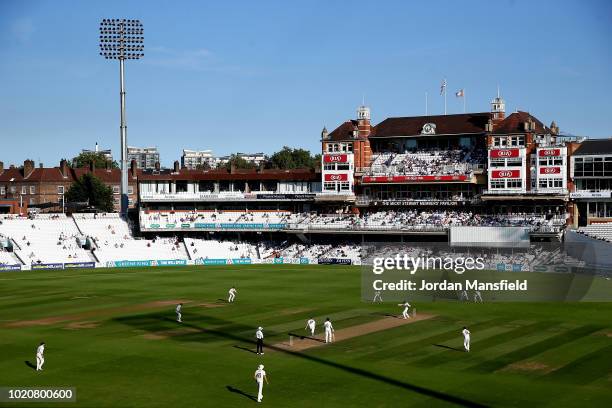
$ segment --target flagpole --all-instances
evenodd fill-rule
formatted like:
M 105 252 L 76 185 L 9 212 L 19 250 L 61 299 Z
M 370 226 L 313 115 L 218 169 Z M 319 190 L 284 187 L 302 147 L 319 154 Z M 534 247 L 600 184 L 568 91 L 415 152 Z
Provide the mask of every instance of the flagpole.
M 425 115 L 428 116 L 428 94 L 429 93 L 425 92 Z

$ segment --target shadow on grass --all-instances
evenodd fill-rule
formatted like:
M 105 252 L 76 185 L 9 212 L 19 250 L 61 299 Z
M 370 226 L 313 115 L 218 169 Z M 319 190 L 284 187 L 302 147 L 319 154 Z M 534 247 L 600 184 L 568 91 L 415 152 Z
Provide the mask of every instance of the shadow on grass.
M 257 354 L 256 351 L 253 350 L 246 347 L 238 346 L 239 345 L 234 345 L 233 348 L 239 349 L 245 351 L 255 354 Z
M 257 402 L 257 401 L 256 397 L 245 392 L 232 386 L 228 385 L 226 387 L 228 391 L 245 397 L 251 399 L 252 401 Z
M 463 352 L 464 350 L 460 348 L 457 348 L 441 344 L 433 344 L 433 346 L 450 350 L 459 352 Z
M 291 332 L 287 334 L 290 336 L 292 336 L 300 338 L 300 340 L 308 339 L 319 342 L 323 343 L 326 342 L 322 339 L 317 338 L 306 335 L 301 335 L 294 333 Z
M 35 365 L 29 361 L 24 361 L 25 365 L 29 367 L 34 370 L 36 370 L 36 365 Z
M 413 392 L 452 404 L 468 407 L 487 407 L 482 404 L 443 392 L 412 384 L 366 370 L 339 363 L 312 355 L 286 349 L 272 345 L 267 345 L 268 349 L 327 366 L 358 376 Z M 174 340 L 183 341 L 211 341 L 211 339 L 222 339 L 236 341 L 246 344 L 252 344 L 252 338 L 233 333 L 250 333 L 252 327 L 234 323 L 234 322 L 208 316 L 204 318 L 200 317 L 191 321 L 182 323 L 182 327 L 193 329 L 193 333 L 170 337 Z M 127 316 L 115 319 L 115 321 L 143 330 L 154 332 L 168 328 L 168 324 L 161 323 L 165 320 L 174 321 L 158 314 Z M 251 398 L 253 397 L 228 385 L 228 390 Z M 206 326 L 213 326 L 210 328 L 203 328 L 194 323 L 199 320 Z

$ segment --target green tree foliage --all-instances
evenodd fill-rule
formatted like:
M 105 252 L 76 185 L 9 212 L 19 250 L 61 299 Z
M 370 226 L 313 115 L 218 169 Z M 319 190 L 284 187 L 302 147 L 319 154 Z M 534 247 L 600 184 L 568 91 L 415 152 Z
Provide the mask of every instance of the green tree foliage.
M 111 212 L 114 210 L 113 199 L 113 192 L 111 187 L 107 186 L 97 177 L 88 172 L 73 182 L 66 195 L 66 199 L 70 202 L 88 202 L 88 205 L 96 208 L 102 211 Z
M 227 163 L 220 165 L 220 166 L 225 168 L 229 170 L 233 166 L 238 169 L 252 169 L 257 167 L 254 163 L 246 160 L 245 159 L 234 154 L 235 155 L 232 155 Z
M 281 150 L 273 154 L 270 158 L 269 167 L 281 169 L 312 168 L 314 168 L 320 165 L 320 155 L 312 156 L 309 150 L 301 149 L 294 149 L 284 146 Z
M 96 168 L 106 168 L 107 159 L 102 152 L 81 152 L 78 156 L 74 157 L 72 162 L 74 167 L 79 168 L 84 167 L 88 167 L 92 161 L 93 161 Z M 118 162 L 113 161 L 111 165 L 114 168 L 119 168 Z

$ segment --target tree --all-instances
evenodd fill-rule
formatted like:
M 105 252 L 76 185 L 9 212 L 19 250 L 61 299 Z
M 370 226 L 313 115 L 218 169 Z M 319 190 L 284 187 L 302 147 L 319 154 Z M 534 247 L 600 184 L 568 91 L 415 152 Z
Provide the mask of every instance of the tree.
M 209 162 L 204 162 L 197 164 L 195 168 L 197 170 L 210 170 L 211 168 L 211 166 Z
M 74 167 L 79 168 L 84 167 L 88 167 L 92 161 L 93 161 L 96 168 L 105 168 L 108 160 L 103 153 L 99 152 L 81 152 L 78 156 L 74 157 L 72 162 Z M 114 168 L 119 168 L 118 162 L 114 161 L 110 164 Z
M 113 192 L 111 187 L 107 186 L 97 177 L 90 173 L 86 173 L 78 179 L 73 182 L 66 195 L 66 199 L 70 202 L 88 202 L 88 205 L 105 212 L 111 212 L 114 210 L 113 197 Z
M 220 167 L 225 168 L 229 170 L 231 169 L 232 165 L 236 168 L 239 169 L 252 169 L 257 167 L 254 163 L 234 154 L 233 153 L 227 163 L 220 165 Z
M 284 169 L 309 168 L 315 168 L 320 161 L 320 155 L 312 156 L 309 150 L 301 149 L 294 149 L 284 146 L 281 150 L 275 153 L 270 157 L 269 166 L 273 168 Z

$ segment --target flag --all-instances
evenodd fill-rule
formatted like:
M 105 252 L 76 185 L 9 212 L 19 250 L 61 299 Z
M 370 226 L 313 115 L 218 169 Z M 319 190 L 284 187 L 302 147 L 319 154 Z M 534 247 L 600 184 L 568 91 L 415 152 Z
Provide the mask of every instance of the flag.
M 458 97 L 464 97 L 464 91 L 465 90 L 461 89 L 455 93 L 455 96 Z
M 440 95 L 444 94 L 446 91 L 447 82 L 445 78 L 442 82 L 440 90 Z

